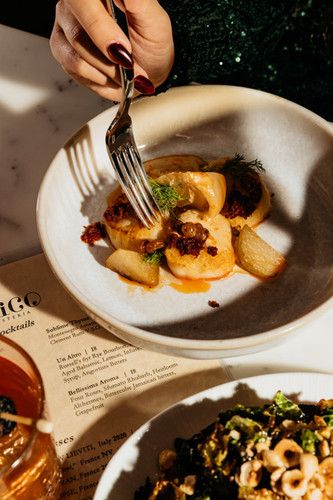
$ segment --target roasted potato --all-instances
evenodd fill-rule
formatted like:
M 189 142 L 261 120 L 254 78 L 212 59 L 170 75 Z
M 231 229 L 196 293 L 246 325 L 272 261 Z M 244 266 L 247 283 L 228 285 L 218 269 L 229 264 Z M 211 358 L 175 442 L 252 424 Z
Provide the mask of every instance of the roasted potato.
M 252 274 L 261 278 L 273 278 L 281 272 L 285 266 L 286 260 L 283 255 L 272 247 L 265 241 L 252 229 L 248 225 L 244 225 L 235 241 L 235 246 L 237 261 L 240 267 Z
M 106 261 L 106 266 L 110 269 L 131 280 L 151 287 L 158 285 L 159 281 L 159 265 L 145 262 L 142 255 L 137 252 L 123 249 L 118 249 L 108 257 Z

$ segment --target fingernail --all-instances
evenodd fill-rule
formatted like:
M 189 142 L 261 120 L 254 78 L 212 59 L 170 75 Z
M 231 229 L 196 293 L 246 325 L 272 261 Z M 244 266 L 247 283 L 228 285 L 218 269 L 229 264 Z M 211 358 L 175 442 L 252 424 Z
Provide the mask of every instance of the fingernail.
M 147 94 L 149 95 L 154 93 L 155 92 L 155 88 L 152 82 L 147 78 L 142 75 L 141 75 L 134 77 L 134 86 L 136 90 L 143 94 Z
M 127 69 L 132 69 L 133 67 L 133 60 L 131 55 L 123 45 L 117 42 L 116 42 L 109 45 L 108 50 L 109 55 L 120 65 Z

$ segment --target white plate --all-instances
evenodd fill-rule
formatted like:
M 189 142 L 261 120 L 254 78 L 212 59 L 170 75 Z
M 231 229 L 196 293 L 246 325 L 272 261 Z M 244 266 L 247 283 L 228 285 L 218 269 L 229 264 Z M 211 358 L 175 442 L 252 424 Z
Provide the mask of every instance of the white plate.
M 107 329 L 126 341 L 138 346 L 172 354 L 197 358 L 216 358 L 254 352 L 279 342 L 293 331 L 331 306 L 333 286 L 333 178 L 332 174 L 333 146 L 331 125 L 309 111 L 288 101 L 262 92 L 238 87 L 218 86 L 190 86 L 171 90 L 164 94 L 136 101 L 132 111 L 136 138 L 144 159 L 175 153 L 194 153 L 208 159 L 238 152 L 250 159 L 259 158 L 266 168 L 266 180 L 274 194 L 272 215 L 259 228 L 259 233 L 276 248 L 282 251 L 288 259 L 288 266 L 278 279 L 267 284 L 245 274 L 237 274 L 226 280 L 211 282 L 210 290 L 204 293 L 182 294 L 167 285 L 150 292 L 128 285 L 103 265 L 111 250 L 105 242 L 90 248 L 79 240 L 83 227 L 100 219 L 106 207 L 105 197 L 115 183 L 104 143 L 105 131 L 116 111 L 114 107 L 90 121 L 70 139 L 58 153 L 49 167 L 40 189 L 37 207 L 37 217 L 40 240 L 51 267 L 64 286 L 84 310 Z M 209 299 L 221 303 L 217 310 L 208 306 Z
M 333 392 L 333 376 L 325 374 L 309 373 L 280 373 L 247 378 L 228 383 L 203 391 L 174 405 L 140 427 L 121 447 L 109 462 L 100 480 L 94 496 L 94 500 L 132 500 L 135 490 L 145 483 L 146 476 L 154 479 L 158 476 L 157 461 L 158 454 L 164 447 L 172 448 L 176 437 L 188 438 L 208 425 L 216 419 L 219 412 L 230 408 L 239 403 L 251 406 L 264 403 L 272 399 L 279 389 L 286 395 L 296 402 L 316 402 L 323 398 L 332 398 Z

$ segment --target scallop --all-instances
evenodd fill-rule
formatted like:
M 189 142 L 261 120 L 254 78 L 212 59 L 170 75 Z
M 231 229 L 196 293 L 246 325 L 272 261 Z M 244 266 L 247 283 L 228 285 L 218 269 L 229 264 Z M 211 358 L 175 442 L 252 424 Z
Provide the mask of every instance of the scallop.
M 221 174 L 213 172 L 171 172 L 161 176 L 156 179 L 159 183 L 168 185 L 175 188 L 182 198 L 178 203 L 178 206 L 187 206 L 205 213 L 209 217 L 213 217 L 220 213 L 224 204 L 226 196 L 226 182 L 225 177 Z
M 232 242 L 232 236 L 230 224 L 226 218 L 219 214 L 212 218 L 193 210 L 190 210 L 183 213 L 180 218 L 183 223 L 188 222 L 199 223 L 210 232 L 204 246 L 198 256 L 188 255 L 181 255 L 177 248 L 172 247 L 165 250 L 165 254 L 169 268 L 176 277 L 183 279 L 218 279 L 228 275 L 234 270 L 235 258 Z M 217 251 L 217 255 L 211 255 L 206 251 L 209 246 L 216 247 Z

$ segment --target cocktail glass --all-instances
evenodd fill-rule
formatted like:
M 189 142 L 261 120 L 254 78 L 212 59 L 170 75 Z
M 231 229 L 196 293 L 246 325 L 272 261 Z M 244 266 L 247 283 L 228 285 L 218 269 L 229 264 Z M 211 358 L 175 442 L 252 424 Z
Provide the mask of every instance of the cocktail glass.
M 10 424 L 10 431 L 8 427 L 8 422 L 1 419 L 0 424 L 0 500 L 26 500 L 55 499 L 59 498 L 61 471 L 52 435 L 40 432 L 35 425 L 25 425 L 20 423 Z M 44 386 L 39 370 L 30 356 L 19 346 L 7 338 L 0 336 L 0 396 L 3 402 L 9 400 L 14 403 L 17 415 L 31 418 L 35 421 L 46 418 Z

